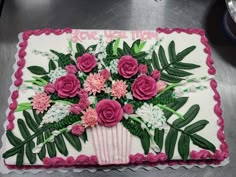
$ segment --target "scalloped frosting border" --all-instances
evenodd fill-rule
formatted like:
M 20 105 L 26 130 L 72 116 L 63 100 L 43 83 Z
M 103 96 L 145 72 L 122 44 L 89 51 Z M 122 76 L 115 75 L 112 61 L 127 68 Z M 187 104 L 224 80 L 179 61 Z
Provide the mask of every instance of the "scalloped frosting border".
M 210 83 L 210 85 L 213 90 L 215 94 L 213 99 L 217 102 L 214 108 L 214 112 L 215 112 L 219 119 L 217 123 L 220 127 L 217 133 L 217 136 L 221 143 L 220 150 L 218 150 L 213 154 L 206 150 L 194 151 L 190 151 L 190 157 L 194 160 L 189 160 L 185 161 L 181 160 L 174 160 L 168 161 L 165 153 L 156 154 L 150 153 L 146 156 L 139 153 L 129 156 L 130 162 L 129 164 L 142 164 L 147 163 L 151 166 L 162 165 L 168 164 L 169 166 L 178 165 L 189 165 L 196 164 L 200 165 L 207 164 L 207 165 L 214 164 L 218 165 L 225 159 L 229 157 L 228 146 L 225 141 L 224 128 L 224 121 L 222 115 L 221 103 L 220 96 L 217 90 L 217 83 L 213 78 Z M 67 167 L 78 166 L 78 163 L 83 166 L 90 165 L 97 165 L 97 156 L 92 156 L 80 155 L 75 159 L 70 156 L 65 159 L 60 157 L 49 158 L 45 158 L 43 161 L 44 165 L 25 165 L 21 167 L 17 167 L 16 165 L 9 165 L 4 162 L 6 166 L 10 169 L 34 169 L 43 168 L 58 167 L 62 166 Z M 27 41 L 32 34 L 38 36 L 42 34 L 46 34 L 47 35 L 51 34 L 60 35 L 64 33 L 72 33 L 72 28 L 56 29 L 57 30 L 47 28 L 40 30 L 31 30 L 23 32 L 22 36 L 23 42 L 19 43 L 20 49 L 18 53 L 19 60 L 17 62 L 18 68 L 14 74 L 15 78 L 14 85 L 19 88 L 23 81 L 22 77 L 23 73 L 22 70 L 25 65 L 25 58 L 24 58 L 26 54 L 25 50 L 28 44 Z M 193 28 L 186 28 L 188 29 L 175 28 L 171 29 L 167 28 L 157 28 L 156 31 L 160 33 L 170 34 L 174 32 L 178 33 L 197 34 L 201 36 L 201 43 L 205 46 L 204 51 L 207 55 L 206 63 L 209 68 L 208 73 L 213 76 L 216 72 L 216 70 L 213 66 L 214 62 L 211 56 L 211 49 L 208 43 L 208 40 L 205 35 L 205 31 L 201 29 Z M 14 90 L 11 94 L 12 103 L 9 106 L 10 111 L 7 117 L 8 123 L 7 130 L 12 130 L 14 127 L 14 112 L 17 106 L 17 99 L 19 95 L 18 90 Z

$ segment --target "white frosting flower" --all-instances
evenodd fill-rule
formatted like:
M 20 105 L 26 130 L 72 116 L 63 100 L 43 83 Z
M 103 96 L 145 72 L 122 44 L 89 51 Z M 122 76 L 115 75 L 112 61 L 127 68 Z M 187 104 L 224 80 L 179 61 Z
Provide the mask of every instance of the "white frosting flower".
M 126 93 L 126 98 L 130 100 L 133 100 L 133 96 L 131 92 L 127 92 L 129 93 Z
M 39 153 L 41 150 L 44 144 L 42 143 L 39 144 L 32 149 L 32 152 L 35 153 Z
M 43 119 L 41 123 L 41 126 L 46 123 L 50 123 L 57 122 L 60 120 L 61 120 L 68 115 L 69 115 L 70 112 L 69 108 L 70 110 L 70 105 L 66 105 L 62 103 L 55 103 L 48 111 L 43 117 L 42 119 Z
M 149 128 L 156 129 L 156 128 L 160 129 L 164 129 L 164 127 L 166 123 L 166 119 L 162 110 L 158 106 L 151 104 L 144 103 L 144 105 L 136 110 L 136 113 L 143 121 Z
M 94 96 L 89 96 L 88 99 L 90 104 L 94 104 L 96 99 L 96 97 Z
M 55 79 L 61 78 L 59 77 L 67 75 L 67 71 L 66 70 L 61 68 L 62 67 L 59 67 L 54 70 L 50 71 L 51 72 L 47 75 L 50 77 L 50 81 L 53 83 L 57 80 Z
M 111 73 L 116 74 L 118 73 L 118 65 L 119 59 L 113 59 L 110 63 L 110 68 L 109 66 Z

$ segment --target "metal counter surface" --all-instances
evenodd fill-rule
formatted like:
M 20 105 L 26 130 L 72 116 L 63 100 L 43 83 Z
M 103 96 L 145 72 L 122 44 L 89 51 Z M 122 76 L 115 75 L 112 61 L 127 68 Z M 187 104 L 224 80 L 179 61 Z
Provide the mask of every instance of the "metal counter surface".
M 176 27 L 187 28 L 201 28 L 205 29 L 211 46 L 217 72 L 216 78 L 218 82 L 218 90 L 221 94 L 222 100 L 223 115 L 225 119 L 225 132 L 230 152 L 230 164 L 224 167 L 216 168 L 212 168 L 208 167 L 203 169 L 193 168 L 189 170 L 182 168 L 176 170 L 170 169 L 162 170 L 152 169 L 151 171 L 139 170 L 135 172 L 128 170 L 121 172 L 114 170 L 107 172 L 99 171 L 95 173 L 83 172 L 79 174 L 70 172 L 65 174 L 57 172 L 49 175 L 53 177 L 68 176 L 79 176 L 88 177 L 92 176 L 103 177 L 115 177 L 132 176 L 141 177 L 145 176 L 152 177 L 176 177 L 230 177 L 235 176 L 236 172 L 236 73 L 236 46 L 231 43 L 224 33 L 222 21 L 226 8 L 223 0 L 161 0 L 67 0 L 9 0 L 5 2 L 0 21 L 0 118 L 0 125 L 2 125 L 6 118 L 5 111 L 8 107 L 7 101 L 10 94 L 9 89 L 11 83 L 12 67 L 15 61 L 16 45 L 18 41 L 17 36 L 19 32 L 29 29 L 40 29 L 48 27 L 53 28 L 65 28 L 63 27 L 90 29 L 112 29 L 131 30 L 137 29 L 141 30 L 146 29 L 152 30 L 158 27 L 165 27 L 172 28 Z M 0 136 L 4 132 L 2 126 L 0 126 Z M 49 174 L 41 173 L 36 176 L 46 176 Z M 32 176 L 30 172 L 20 176 Z M 13 176 L 16 174 L 0 175 L 1 176 Z

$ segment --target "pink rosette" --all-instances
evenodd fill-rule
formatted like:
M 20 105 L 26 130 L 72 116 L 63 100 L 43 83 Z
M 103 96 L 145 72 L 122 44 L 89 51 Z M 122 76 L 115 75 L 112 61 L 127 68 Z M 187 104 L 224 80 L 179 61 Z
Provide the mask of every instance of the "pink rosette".
M 80 88 L 80 82 L 76 77 L 76 76 L 72 74 L 67 74 L 69 75 L 63 76 L 61 77 L 56 80 L 55 84 L 55 88 L 57 92 L 59 97 L 64 98 L 70 97 L 74 97 L 76 96 L 78 91 Z
M 65 68 L 67 72 L 67 73 L 72 74 L 78 73 L 76 72 L 78 71 L 75 65 L 71 64 L 69 66 L 68 64 Z
M 139 67 L 139 73 L 144 74 L 146 74 L 148 70 L 147 65 L 143 64 L 140 64 Z
M 71 133 L 77 136 L 79 136 L 83 134 L 85 130 L 85 127 L 80 124 L 75 124 L 77 125 L 73 125 L 71 131 Z
M 155 81 L 152 77 L 144 75 L 142 75 L 136 79 L 132 85 L 132 92 L 134 97 L 140 100 L 148 100 L 150 99 L 157 94 L 157 86 Z
M 134 112 L 133 105 L 128 103 L 124 105 L 123 108 L 124 112 L 128 114 L 132 114 Z
M 108 80 L 111 74 L 110 73 L 107 69 L 105 69 L 100 72 L 100 74 L 105 78 L 103 79 Z
M 125 78 L 130 78 L 135 75 L 138 71 L 138 63 L 136 59 L 129 55 L 126 55 L 122 57 L 121 58 L 118 63 L 118 70 L 119 74 Z
M 166 86 L 167 86 L 166 82 L 160 80 L 156 83 L 158 90 L 158 92 L 163 92 L 161 91 L 165 90 Z
M 96 65 L 97 63 L 94 55 L 87 53 L 84 54 L 80 57 L 77 58 L 77 66 L 79 70 L 84 72 L 87 73 L 91 71 Z
M 48 84 L 44 86 L 44 91 L 48 94 L 56 92 L 55 91 L 54 85 L 52 83 L 48 83 Z
M 123 115 L 123 109 L 121 107 L 120 103 L 114 100 L 105 99 L 98 102 L 98 104 L 96 106 L 96 110 L 98 117 L 98 123 L 101 125 L 108 127 L 112 127 L 116 125 L 122 119 Z
M 156 80 L 159 80 L 161 75 L 160 71 L 156 70 L 155 70 L 151 72 L 151 76 Z

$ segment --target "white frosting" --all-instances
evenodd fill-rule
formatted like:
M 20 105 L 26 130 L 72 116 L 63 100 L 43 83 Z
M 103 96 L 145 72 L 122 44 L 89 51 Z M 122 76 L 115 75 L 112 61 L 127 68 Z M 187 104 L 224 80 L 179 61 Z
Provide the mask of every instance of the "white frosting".
M 213 110 L 216 103 L 213 99 L 214 94 L 209 84 L 209 80 L 201 85 L 207 86 L 207 89 L 187 94 L 189 98 L 187 102 L 178 112 L 183 114 L 194 104 L 200 104 L 200 110 L 197 116 L 193 121 L 194 122 L 204 119 L 209 121 L 209 124 L 202 130 L 198 134 L 204 137 L 214 144 L 218 150 L 220 143 L 217 137 L 217 132 L 219 128 L 217 124 L 218 119 Z M 23 71 L 23 80 L 31 80 L 32 75 L 27 67 L 34 65 L 41 66 L 48 71 L 48 60 L 46 56 L 36 55 L 32 51 L 35 49 L 48 52 L 51 49 L 64 53 L 68 53 L 68 41 L 71 37 L 71 34 L 56 35 L 52 34 L 48 35 L 43 34 L 39 36 L 30 36 L 26 50 L 26 65 Z M 175 40 L 176 51 L 179 52 L 190 46 L 195 45 L 196 49 L 185 57 L 184 62 L 199 64 L 202 67 L 189 71 L 196 76 L 208 76 L 208 67 L 206 63 L 207 54 L 204 51 L 204 47 L 200 40 L 200 36 L 195 34 L 191 35 L 183 33 L 177 34 L 178 33 L 166 34 L 162 33 L 157 36 L 164 39 L 160 44 L 167 50 L 170 41 Z M 93 147 L 92 136 L 91 130 L 87 129 L 88 141 L 85 143 L 82 142 L 82 151 L 78 153 L 66 140 L 65 142 L 69 152 L 68 156 L 76 157 L 81 154 L 89 155 L 96 155 L 95 151 Z M 132 136 L 132 140 L 130 154 L 143 153 L 143 150 L 139 138 Z M 34 95 L 34 91 L 30 89 L 23 93 L 21 91 L 18 99 L 18 103 L 28 102 L 28 98 Z M 17 119 L 24 119 L 22 113 L 23 112 L 16 112 L 14 121 L 15 127 L 12 132 L 23 140 L 17 126 Z M 91 45 L 96 44 L 99 40 L 91 40 L 85 39 L 82 43 L 86 48 Z M 131 32 L 126 31 L 127 39 L 124 40 L 131 46 L 134 40 L 132 37 Z M 156 41 L 155 37 L 154 39 L 148 40 L 143 50 L 148 50 Z M 16 155 L 6 159 L 6 164 L 15 164 L 16 160 Z M 176 146 L 176 147 L 173 159 L 181 159 Z M 200 150 L 200 148 L 191 143 L 190 150 Z M 112 134 L 108 132 L 106 141 L 113 139 Z M 10 149 L 12 146 L 7 140 L 5 149 Z M 171 122 L 178 118 L 174 115 L 167 121 Z M 36 165 L 41 165 L 42 161 L 37 157 Z M 105 31 L 97 30 L 97 34 L 103 35 Z M 28 165 L 29 163 L 25 155 L 24 164 Z M 58 157 L 65 157 L 57 151 Z M 122 47 L 123 40 L 121 38 L 120 47 Z M 93 30 L 79 30 L 82 31 L 95 31 Z M 72 45 L 75 51 L 75 44 Z M 30 83 L 26 83 L 24 84 L 31 85 Z M 165 147 L 161 150 L 164 152 Z M 158 46 L 156 50 L 157 52 Z

